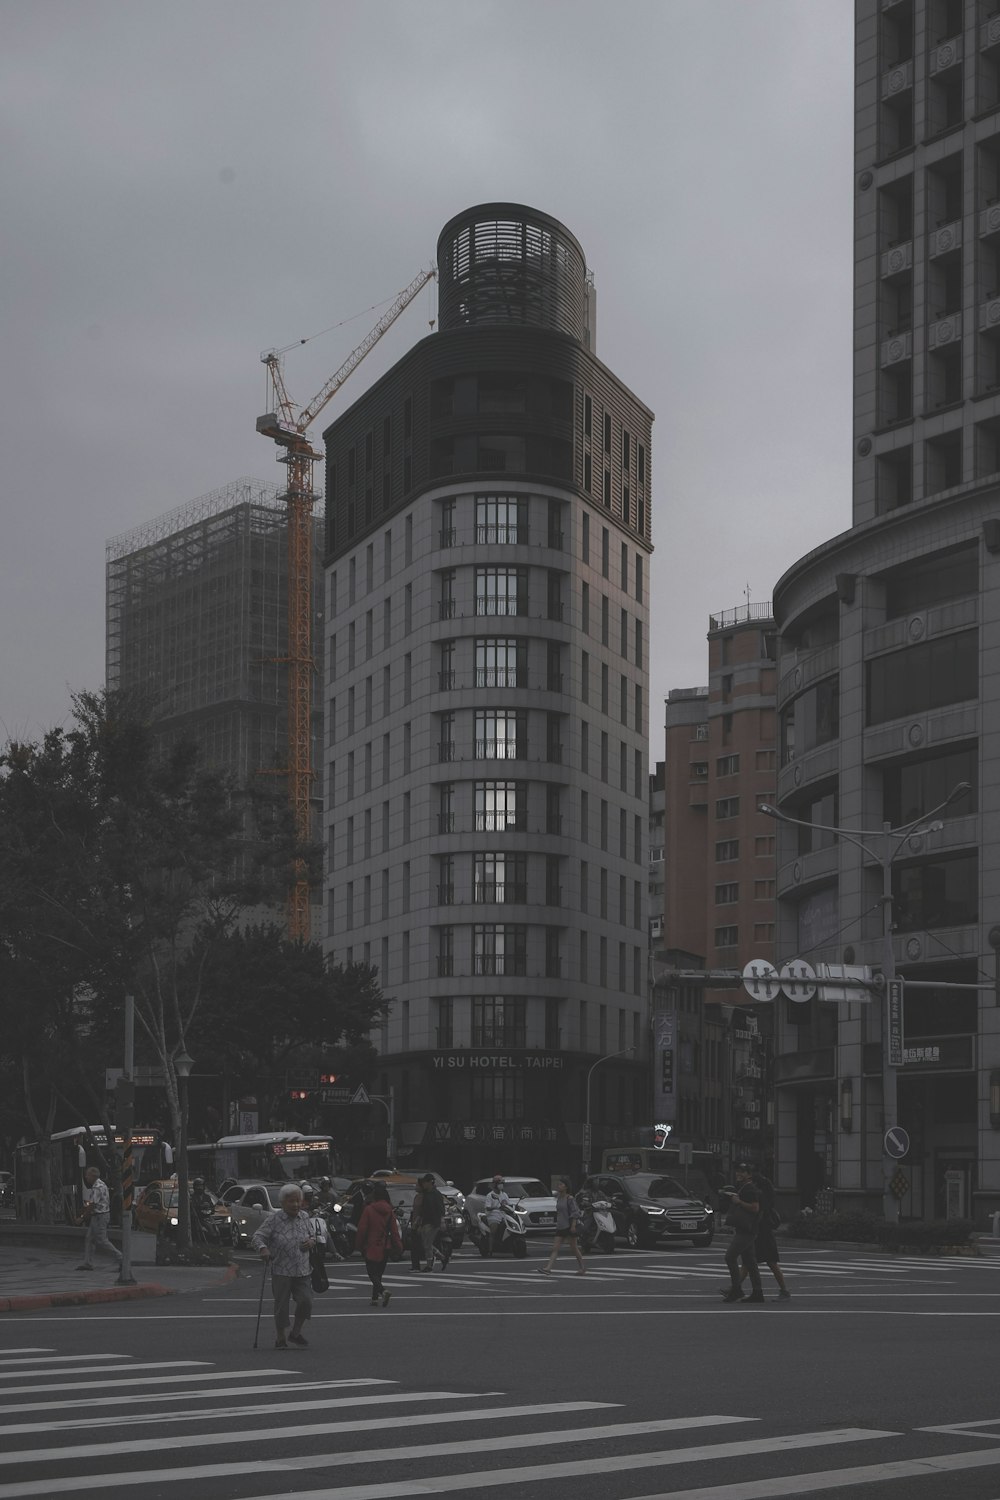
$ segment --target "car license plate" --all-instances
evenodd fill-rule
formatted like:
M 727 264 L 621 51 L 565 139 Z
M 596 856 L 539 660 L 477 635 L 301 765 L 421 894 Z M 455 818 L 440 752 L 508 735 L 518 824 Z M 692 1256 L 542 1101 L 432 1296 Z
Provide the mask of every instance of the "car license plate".
M 698 1224 L 696 1220 L 682 1220 L 680 1226 L 682 1230 L 695 1230 L 698 1228 Z
M 538 1217 L 538 1222 L 544 1224 L 551 1224 L 555 1222 L 555 1218 L 554 1214 L 540 1214 Z

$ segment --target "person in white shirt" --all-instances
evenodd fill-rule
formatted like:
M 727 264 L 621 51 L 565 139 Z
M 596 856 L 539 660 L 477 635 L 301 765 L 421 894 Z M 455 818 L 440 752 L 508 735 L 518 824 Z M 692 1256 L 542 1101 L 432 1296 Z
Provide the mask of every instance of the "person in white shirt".
M 495 1244 L 501 1235 L 504 1223 L 503 1208 L 511 1208 L 512 1202 L 504 1189 L 504 1180 L 501 1174 L 494 1174 L 492 1188 L 486 1195 L 484 1201 L 484 1210 L 489 1228 Z
M 84 1262 L 76 1269 L 93 1270 L 93 1253 L 96 1248 L 104 1251 L 112 1256 L 120 1267 L 123 1256 L 108 1238 L 108 1228 L 110 1220 L 110 1194 L 96 1167 L 90 1166 L 84 1172 L 83 1213 L 78 1222 L 86 1225 L 84 1245 Z

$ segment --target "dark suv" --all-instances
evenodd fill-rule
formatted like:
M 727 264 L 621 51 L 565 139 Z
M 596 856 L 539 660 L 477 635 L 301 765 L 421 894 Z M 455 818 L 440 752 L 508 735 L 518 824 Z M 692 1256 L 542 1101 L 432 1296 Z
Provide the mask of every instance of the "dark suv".
M 596 1175 L 586 1178 L 581 1190 L 605 1197 L 610 1202 L 617 1236 L 624 1237 L 630 1247 L 648 1247 L 664 1240 L 687 1240 L 699 1247 L 708 1247 L 712 1242 L 714 1231 L 714 1211 L 701 1200 L 690 1197 L 676 1179 L 652 1173 Z

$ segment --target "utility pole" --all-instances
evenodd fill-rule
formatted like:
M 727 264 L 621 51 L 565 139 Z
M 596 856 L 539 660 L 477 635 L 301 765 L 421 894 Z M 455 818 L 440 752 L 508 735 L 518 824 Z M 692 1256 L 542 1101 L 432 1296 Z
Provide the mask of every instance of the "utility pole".
M 119 1285 L 135 1285 L 131 1264 L 131 1243 L 133 1196 L 134 1192 L 132 1132 L 134 1128 L 134 997 L 129 993 L 125 998 L 123 1074 L 116 1087 L 116 1131 L 120 1131 L 123 1137 L 123 1150 L 121 1168 L 122 1202 L 122 1259 L 117 1280 Z

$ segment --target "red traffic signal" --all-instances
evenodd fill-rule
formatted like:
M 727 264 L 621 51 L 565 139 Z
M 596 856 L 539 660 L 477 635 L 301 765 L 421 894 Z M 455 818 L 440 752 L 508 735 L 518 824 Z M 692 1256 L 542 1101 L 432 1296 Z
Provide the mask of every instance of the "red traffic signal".
M 319 1078 L 319 1086 L 325 1086 L 337 1084 L 339 1077 L 336 1073 L 320 1073 Z
M 292 1101 L 303 1101 L 309 1098 L 309 1090 L 293 1089 L 289 1091 L 289 1096 Z

